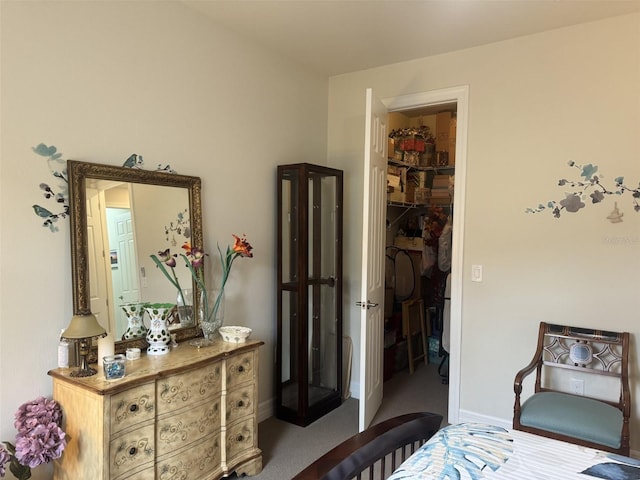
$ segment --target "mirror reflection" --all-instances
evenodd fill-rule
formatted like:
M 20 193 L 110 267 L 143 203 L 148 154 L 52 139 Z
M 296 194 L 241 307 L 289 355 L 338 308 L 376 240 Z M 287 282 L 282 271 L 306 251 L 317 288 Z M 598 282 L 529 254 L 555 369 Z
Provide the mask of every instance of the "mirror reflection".
M 132 326 L 132 313 L 141 310 L 131 306 L 145 303 L 178 303 L 178 293 L 149 256 L 168 249 L 173 253 L 180 253 L 185 242 L 202 245 L 201 190 L 200 178 L 163 172 L 88 163 L 69 160 L 68 165 L 70 207 L 74 314 L 91 311 L 104 328 L 113 334 L 115 340 L 123 339 L 120 350 L 144 342 L 144 334 Z M 174 271 L 183 290 L 188 313 L 196 311 L 198 301 L 189 270 L 178 263 Z M 172 328 L 179 341 L 199 335 L 195 322 L 185 314 L 179 315 L 176 308 Z
M 100 323 L 118 339 L 122 339 L 126 331 L 128 339 L 135 337 L 135 331 L 127 330 L 132 304 L 145 303 L 177 303 L 177 292 L 153 263 L 148 255 L 167 249 L 176 254 L 185 242 L 190 242 L 189 198 L 187 189 L 183 188 L 110 181 L 88 178 L 86 184 L 88 242 L 91 309 Z M 192 281 L 188 268 L 176 268 L 175 272 L 181 285 L 190 288 Z M 192 326 L 188 318 L 179 318 L 181 326 Z

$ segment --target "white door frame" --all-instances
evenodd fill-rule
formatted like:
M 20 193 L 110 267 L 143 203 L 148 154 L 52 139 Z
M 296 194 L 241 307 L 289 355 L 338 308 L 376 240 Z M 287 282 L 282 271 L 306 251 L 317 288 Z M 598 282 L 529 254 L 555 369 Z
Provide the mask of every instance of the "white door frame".
M 450 345 L 449 360 L 449 386 L 448 409 L 448 423 L 453 424 L 459 423 L 460 397 L 461 353 L 463 261 L 463 249 L 465 205 L 466 179 L 469 85 L 448 88 L 394 97 L 382 100 L 390 112 L 428 106 L 457 103 L 457 119 L 454 198 L 455 206 L 453 218 L 451 285 Z

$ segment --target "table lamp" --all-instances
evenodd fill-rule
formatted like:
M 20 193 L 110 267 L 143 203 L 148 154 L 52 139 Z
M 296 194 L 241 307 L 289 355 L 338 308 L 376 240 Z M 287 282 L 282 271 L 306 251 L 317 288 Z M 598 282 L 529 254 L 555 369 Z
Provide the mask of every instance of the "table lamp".
M 96 374 L 96 370 L 88 366 L 87 360 L 87 356 L 89 352 L 90 344 L 91 339 L 103 337 L 107 335 L 106 330 L 99 324 L 95 315 L 89 312 L 83 312 L 73 316 L 69 325 L 66 330 L 62 333 L 61 337 L 68 339 L 79 340 L 79 351 L 81 362 L 79 369 L 72 371 L 70 375 L 74 377 L 87 377 Z

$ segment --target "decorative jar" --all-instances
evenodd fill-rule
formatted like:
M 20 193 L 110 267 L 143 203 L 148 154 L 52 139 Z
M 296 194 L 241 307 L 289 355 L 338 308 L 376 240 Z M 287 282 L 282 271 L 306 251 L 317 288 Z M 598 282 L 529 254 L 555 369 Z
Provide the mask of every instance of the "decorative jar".
M 106 380 L 114 380 L 123 378 L 125 375 L 125 355 L 117 354 L 103 357 L 103 363 L 104 375 Z
M 122 310 L 126 313 L 128 325 L 125 332 L 122 337 L 123 340 L 127 340 L 139 338 L 144 338 L 147 332 L 147 329 L 143 322 L 144 311 L 146 304 L 142 303 L 132 303 L 121 305 Z
M 171 339 L 167 323 L 167 318 L 169 314 L 174 306 L 173 304 L 159 304 L 146 305 L 146 311 L 150 318 L 150 327 L 147 332 L 146 339 L 149 345 L 147 351 L 147 355 L 161 355 L 169 353 L 169 345 Z

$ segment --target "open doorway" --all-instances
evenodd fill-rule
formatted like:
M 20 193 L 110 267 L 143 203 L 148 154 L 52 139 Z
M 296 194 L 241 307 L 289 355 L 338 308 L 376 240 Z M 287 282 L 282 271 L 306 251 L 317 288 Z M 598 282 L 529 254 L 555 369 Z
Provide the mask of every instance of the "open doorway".
M 432 160 L 426 154 L 423 164 L 435 163 L 431 169 L 413 169 L 419 172 L 428 172 L 420 177 L 428 182 L 421 188 L 431 188 L 429 206 L 434 203 L 440 208 L 451 228 L 449 267 L 441 279 L 449 278 L 448 289 L 445 294 L 446 282 L 435 282 L 443 289 L 438 293 L 448 299 L 434 308 L 429 298 L 425 298 L 425 322 L 431 322 L 431 338 L 427 342 L 427 350 L 431 349 L 432 359 L 437 361 L 439 366 L 446 351 L 446 359 L 441 369 L 448 383 L 448 423 L 457 423 L 459 415 L 460 342 L 463 251 L 464 201 L 466 174 L 466 151 L 468 104 L 468 86 L 453 88 L 391 98 L 383 101 L 391 114 L 395 113 L 409 118 L 409 124 L 414 126 L 427 125 L 435 138 L 438 134 L 438 113 L 449 112 L 454 122 L 455 133 L 449 130 L 448 143 L 455 136 L 453 144 L 449 143 L 448 157 L 437 153 L 443 149 L 434 137 L 435 146 Z M 422 235 L 417 242 L 410 240 L 411 245 L 404 245 L 404 238 L 396 242 L 401 225 L 405 228 L 405 234 L 413 227 L 422 233 L 424 223 L 431 218 L 423 206 L 422 226 L 418 214 L 418 219 L 403 225 L 402 217 L 419 210 L 416 205 L 416 191 L 405 191 L 406 196 L 401 200 L 410 200 L 413 193 L 413 202 L 400 202 L 408 205 L 401 205 L 393 215 L 388 216 L 387 246 L 399 247 L 408 252 L 413 249 L 422 250 Z M 411 265 L 414 276 L 413 297 L 425 296 L 423 283 L 428 277 L 422 274 L 422 257 L 416 266 L 417 253 Z M 433 196 L 433 180 L 437 180 L 436 187 L 448 190 Z M 390 122 L 389 130 L 400 127 Z M 447 347 L 443 352 L 443 342 Z M 405 296 L 409 289 L 405 287 Z
M 452 225 L 454 202 L 457 104 L 453 102 L 389 112 L 387 124 L 389 132 L 388 154 L 385 259 L 385 307 L 384 376 L 386 397 L 421 395 L 421 391 L 412 385 L 411 378 L 429 388 L 423 389 L 429 393 L 428 408 L 447 417 L 449 362 L 449 308 L 444 308 L 450 297 L 446 287 L 450 280 L 452 251 Z M 397 374 L 404 377 L 390 382 Z M 407 390 L 400 394 L 397 389 Z

